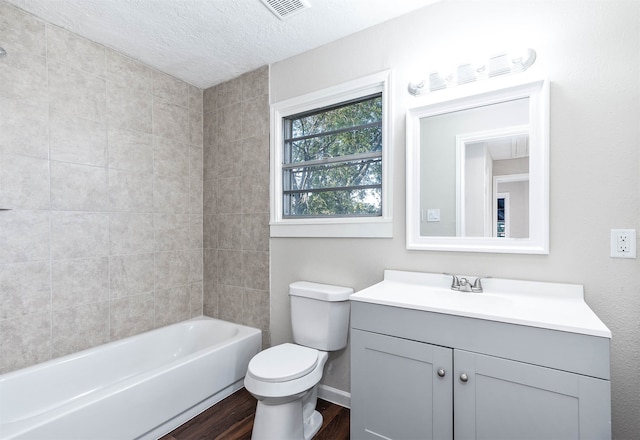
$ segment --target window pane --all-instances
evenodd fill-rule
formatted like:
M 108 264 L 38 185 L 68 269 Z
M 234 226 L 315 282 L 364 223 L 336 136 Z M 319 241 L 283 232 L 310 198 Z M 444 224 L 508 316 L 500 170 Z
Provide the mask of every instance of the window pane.
M 381 185 L 382 169 L 381 158 L 373 158 L 375 159 L 363 160 L 354 162 L 312 166 L 295 168 L 285 171 L 283 184 L 284 182 L 285 191 L 294 190 L 324 189 L 329 188 L 374 185 Z
M 371 188 L 367 189 L 342 190 L 338 191 L 307 193 L 298 193 L 285 199 L 285 216 L 328 217 L 351 216 L 365 215 L 368 216 L 377 216 L 381 215 L 381 188 Z
M 337 130 L 350 127 L 354 127 L 382 120 L 382 97 L 379 95 L 372 98 L 327 110 L 323 110 L 316 113 L 290 118 L 291 124 L 291 137 L 295 138 Z
M 286 163 L 294 163 L 326 158 L 331 157 L 336 157 L 369 152 L 382 151 L 382 129 L 381 124 L 369 127 L 335 134 L 304 139 L 290 142 L 291 147 L 289 151 L 291 155 Z

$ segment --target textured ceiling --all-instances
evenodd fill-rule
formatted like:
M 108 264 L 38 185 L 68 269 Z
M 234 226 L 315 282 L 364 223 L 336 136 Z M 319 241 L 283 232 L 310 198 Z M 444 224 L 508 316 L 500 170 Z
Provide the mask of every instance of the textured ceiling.
M 258 0 L 6 0 L 9 2 L 50 22 L 123 53 L 196 86 L 206 88 L 233 78 L 258 67 L 285 59 L 435 2 L 437 0 L 308 0 L 312 7 L 281 21 Z

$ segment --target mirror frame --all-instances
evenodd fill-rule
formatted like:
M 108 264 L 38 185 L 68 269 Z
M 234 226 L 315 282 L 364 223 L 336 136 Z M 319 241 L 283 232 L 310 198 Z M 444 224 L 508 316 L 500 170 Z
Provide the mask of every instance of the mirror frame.
M 406 124 L 406 248 L 412 250 L 539 254 L 549 254 L 549 83 L 546 79 L 532 78 L 525 75 L 502 78 L 496 78 L 439 91 L 417 98 L 418 102 L 407 110 Z M 529 166 L 530 183 L 529 188 L 530 205 L 529 214 L 529 238 L 522 238 L 420 236 L 421 205 L 420 201 L 420 118 L 444 114 L 521 98 L 529 98 L 529 133 L 530 137 Z

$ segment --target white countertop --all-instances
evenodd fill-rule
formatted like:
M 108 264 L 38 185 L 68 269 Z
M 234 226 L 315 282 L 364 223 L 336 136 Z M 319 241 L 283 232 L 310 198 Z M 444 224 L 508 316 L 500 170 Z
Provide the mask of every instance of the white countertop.
M 482 279 L 483 293 L 462 292 L 451 290 L 451 275 L 386 270 L 383 281 L 351 295 L 350 300 L 356 301 L 467 317 L 556 330 L 602 337 L 611 338 L 611 332 L 584 301 L 583 289 L 582 285 L 524 281 L 492 278 Z M 474 280 L 476 276 L 471 276 L 467 279 Z

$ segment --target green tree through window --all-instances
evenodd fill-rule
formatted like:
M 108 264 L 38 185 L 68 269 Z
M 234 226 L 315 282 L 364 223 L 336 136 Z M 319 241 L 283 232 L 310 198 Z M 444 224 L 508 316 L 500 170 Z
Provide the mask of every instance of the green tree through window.
M 351 101 L 284 118 L 283 201 L 283 217 L 311 217 L 382 216 L 382 97 L 381 93 Z

